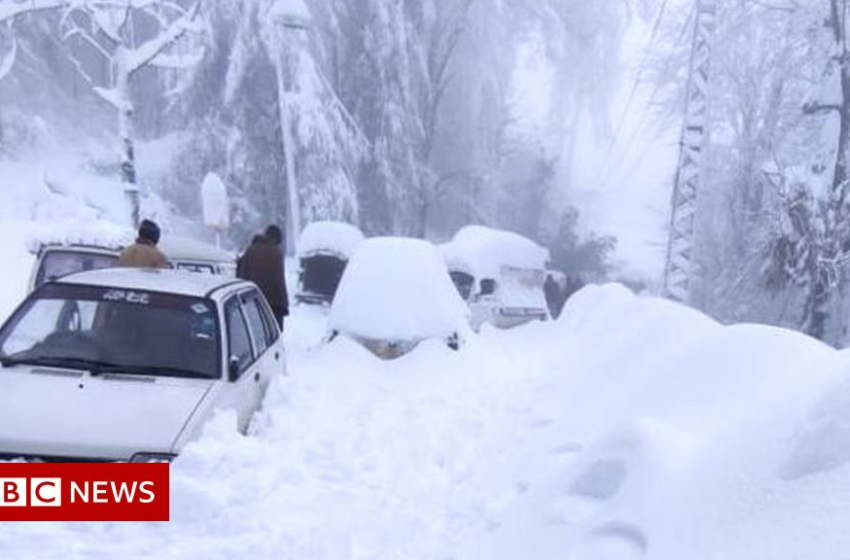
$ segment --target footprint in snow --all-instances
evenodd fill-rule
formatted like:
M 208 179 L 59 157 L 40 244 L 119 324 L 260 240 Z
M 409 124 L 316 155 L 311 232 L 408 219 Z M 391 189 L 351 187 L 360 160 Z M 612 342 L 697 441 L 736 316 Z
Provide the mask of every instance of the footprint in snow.
M 616 496 L 622 488 L 626 480 L 628 472 L 624 460 L 607 458 L 595 461 L 580 472 L 575 478 L 569 488 L 567 494 L 555 502 L 546 514 L 545 518 L 548 523 L 555 525 L 573 525 L 589 519 L 601 509 L 607 501 Z
M 573 555 L 573 560 L 641 560 L 645 558 L 649 542 L 645 532 L 638 527 L 627 523 L 616 522 L 604 525 L 590 532 L 580 547 L 577 554 Z

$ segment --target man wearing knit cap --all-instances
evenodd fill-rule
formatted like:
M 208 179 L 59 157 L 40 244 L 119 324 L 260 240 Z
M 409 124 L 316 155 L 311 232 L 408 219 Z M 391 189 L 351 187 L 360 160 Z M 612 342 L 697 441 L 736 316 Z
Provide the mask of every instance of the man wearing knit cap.
M 169 262 L 165 255 L 157 248 L 160 238 L 160 229 L 156 223 L 147 219 L 142 221 L 139 227 L 137 239 L 135 243 L 127 247 L 121 252 L 118 263 L 120 267 L 169 269 Z

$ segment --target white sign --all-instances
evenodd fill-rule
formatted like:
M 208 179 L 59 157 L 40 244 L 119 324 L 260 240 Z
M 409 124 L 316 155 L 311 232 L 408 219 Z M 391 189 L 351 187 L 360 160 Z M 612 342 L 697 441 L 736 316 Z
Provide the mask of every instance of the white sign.
M 227 229 L 230 225 L 230 217 L 229 198 L 226 186 L 219 176 L 214 173 L 209 173 L 204 179 L 201 190 L 203 213 L 205 225 L 221 230 Z

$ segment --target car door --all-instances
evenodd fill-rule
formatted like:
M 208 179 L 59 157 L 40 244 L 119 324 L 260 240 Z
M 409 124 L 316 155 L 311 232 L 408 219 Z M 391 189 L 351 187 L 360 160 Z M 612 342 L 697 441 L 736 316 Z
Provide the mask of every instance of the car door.
M 227 385 L 223 402 L 224 407 L 233 409 L 237 412 L 239 431 L 246 431 L 261 395 L 261 390 L 258 359 L 243 308 L 240 294 L 229 297 L 224 306 L 226 343 L 228 361 L 227 368 Z
M 260 387 L 260 399 L 264 395 L 272 376 L 282 372 L 284 368 L 283 362 L 284 356 L 278 341 L 280 337 L 278 327 L 267 305 L 257 289 L 252 289 L 241 294 L 241 302 L 254 346 L 255 353 L 258 357 L 253 367 L 252 374 Z M 258 400 L 255 406 L 261 405 Z

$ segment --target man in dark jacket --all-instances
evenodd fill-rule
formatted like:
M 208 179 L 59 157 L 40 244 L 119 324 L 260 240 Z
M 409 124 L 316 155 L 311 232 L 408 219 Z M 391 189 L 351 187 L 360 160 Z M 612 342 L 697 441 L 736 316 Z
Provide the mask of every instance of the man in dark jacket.
M 237 277 L 241 279 L 244 278 L 243 273 L 243 258 L 246 253 L 247 255 L 247 249 L 246 252 L 237 259 L 237 264 L 236 273 Z M 249 247 L 266 242 L 265 236 L 262 234 L 256 234 L 252 239 L 251 243 Z
M 282 231 L 278 226 L 272 225 L 266 229 L 265 234 L 248 247 L 239 261 L 237 275 L 242 279 L 253 282 L 258 286 L 266 298 L 282 328 L 284 319 L 289 313 L 288 297 L 285 279 L 284 261 L 281 247 L 282 241 Z

